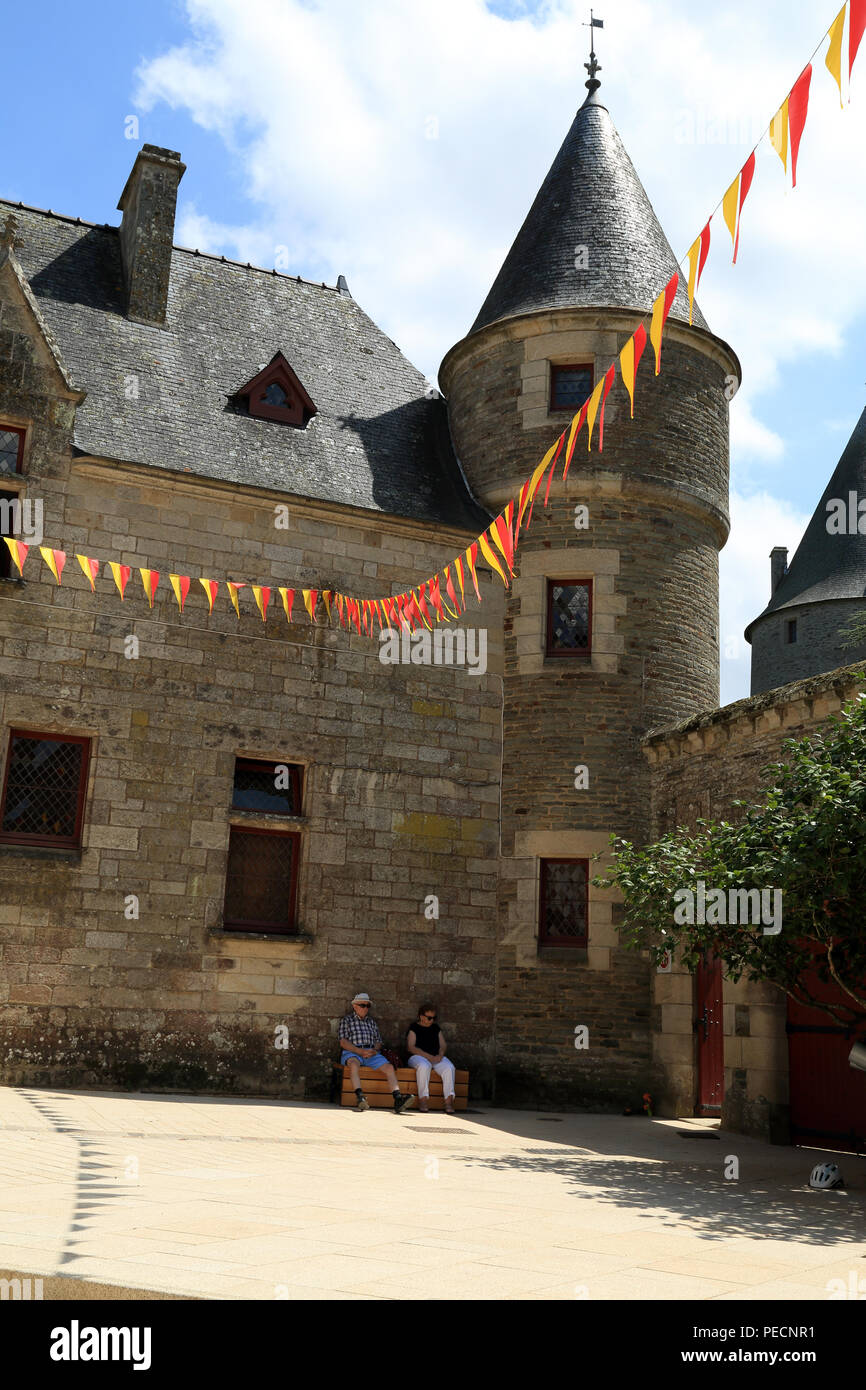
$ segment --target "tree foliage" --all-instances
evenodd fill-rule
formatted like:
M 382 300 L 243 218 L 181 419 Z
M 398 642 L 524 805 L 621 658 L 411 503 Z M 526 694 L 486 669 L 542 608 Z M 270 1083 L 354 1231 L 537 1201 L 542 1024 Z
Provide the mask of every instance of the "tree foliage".
M 613 864 L 593 880 L 597 887 L 619 887 L 625 900 L 621 939 L 633 949 L 649 949 L 656 965 L 672 950 L 692 970 L 705 950 L 712 949 L 721 957 L 728 978 L 767 981 L 800 1002 L 820 1009 L 847 1026 L 866 1031 L 866 697 L 864 693 L 833 717 L 821 733 L 783 743 L 783 760 L 763 769 L 764 791 L 759 801 L 735 800 L 736 820 L 698 821 L 694 832 L 681 828 L 642 848 L 612 835 Z M 728 890 L 779 889 L 782 894 L 781 930 L 775 935 L 758 925 L 676 922 L 676 894 L 683 889 L 695 889 L 701 880 L 707 888 Z M 844 1003 L 827 1003 L 813 976 L 826 984 L 832 979 L 841 990 Z

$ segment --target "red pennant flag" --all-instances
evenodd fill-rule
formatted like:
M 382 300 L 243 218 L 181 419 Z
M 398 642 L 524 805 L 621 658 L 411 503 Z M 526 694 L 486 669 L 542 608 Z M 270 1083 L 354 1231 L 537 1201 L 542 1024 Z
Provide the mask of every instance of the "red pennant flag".
M 458 556 L 455 560 L 455 567 L 458 577 L 460 588 L 461 604 L 465 610 L 465 599 L 464 578 L 462 557 Z
M 517 514 L 514 531 L 514 544 L 516 548 L 523 515 L 527 505 L 531 479 L 527 479 L 524 483 L 520 491 L 518 502 Z M 567 457 L 564 476 L 567 474 L 569 460 Z
M 792 187 L 796 187 L 797 162 L 800 143 L 807 115 L 812 68 L 811 63 L 806 67 L 790 92 L 788 100 L 789 118 L 789 130 L 792 170 Z
M 361 626 L 361 618 L 360 605 L 358 600 L 354 599 L 352 601 L 352 618 L 355 623 L 358 634 L 361 635 L 362 631 Z
M 444 575 L 446 582 L 446 591 L 457 615 L 460 613 L 460 606 L 457 599 L 452 579 L 449 572 L 449 565 L 444 568 Z
M 429 581 L 429 588 L 430 598 L 436 612 L 438 621 L 444 621 L 444 616 L 443 605 L 440 590 L 440 578 L 437 576 Z
M 427 605 L 425 596 L 426 582 L 419 586 L 417 598 L 417 605 L 428 628 L 432 630 L 433 623 Z
M 579 413 L 576 424 L 573 428 L 573 435 L 569 442 L 563 476 L 563 481 L 566 480 L 576 445 L 577 439 L 586 421 L 590 405 L 591 395 L 584 403 Z M 527 521 L 527 527 L 531 520 L 532 506 L 530 506 L 530 512 Z
M 650 338 L 655 351 L 655 375 L 660 374 L 660 365 L 662 336 L 664 325 L 671 309 L 677 291 L 679 276 L 675 271 L 664 290 L 659 295 L 654 303 L 653 308 L 650 332 Z
M 614 382 L 616 373 L 614 364 L 611 364 L 606 374 L 600 407 L 599 420 L 599 451 L 603 451 L 604 421 L 604 414 L 606 397 L 610 390 Z
M 328 620 L 330 623 L 331 611 L 331 604 L 333 596 L 333 591 L 329 590 L 322 590 L 322 598 L 325 604 Z
M 218 592 L 219 586 L 217 581 L 200 578 L 200 583 L 203 587 L 208 598 L 209 606 L 209 613 L 212 613 L 215 599 Z
M 563 431 L 557 442 L 555 451 L 548 478 L 544 501 L 544 506 L 548 506 L 548 500 L 553 476 L 554 476 L 559 455 L 562 449 L 565 438 L 565 431 Z
M 742 209 L 752 183 L 755 170 L 755 156 L 753 151 L 744 165 L 740 174 L 740 180 L 738 214 L 736 235 L 734 248 L 733 263 L 736 264 L 740 231 Z
M 850 0 L 849 9 L 849 81 L 854 62 L 866 27 L 866 0 Z
M 317 622 L 315 617 L 318 595 L 318 590 L 314 589 L 302 589 L 302 594 L 305 607 L 312 623 Z
M 508 567 L 510 575 L 514 573 L 514 553 L 512 533 L 506 514 L 501 514 L 493 522 L 489 534 L 500 551 Z M 513 502 L 509 502 L 509 509 L 513 515 Z

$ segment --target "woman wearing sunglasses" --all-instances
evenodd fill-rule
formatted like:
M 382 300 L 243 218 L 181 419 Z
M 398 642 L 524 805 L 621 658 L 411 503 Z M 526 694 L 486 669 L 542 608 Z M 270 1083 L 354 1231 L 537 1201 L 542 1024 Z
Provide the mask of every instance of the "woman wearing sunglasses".
M 422 1004 L 419 1009 L 417 1021 L 408 1028 L 406 1038 L 409 1063 L 417 1072 L 418 1108 L 422 1113 L 429 1110 L 429 1084 L 431 1068 L 442 1078 L 446 1114 L 454 1114 L 455 1082 L 455 1066 L 445 1057 L 446 1040 L 438 1024 L 435 1006 L 431 1004 Z

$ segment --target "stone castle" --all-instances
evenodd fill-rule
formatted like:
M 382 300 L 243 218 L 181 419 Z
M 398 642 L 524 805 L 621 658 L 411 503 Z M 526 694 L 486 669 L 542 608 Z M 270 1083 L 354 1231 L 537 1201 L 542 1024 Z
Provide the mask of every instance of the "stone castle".
M 381 661 L 378 641 L 273 606 L 264 625 L 244 589 L 236 618 L 221 582 L 334 589 L 366 597 L 399 592 L 443 568 L 491 523 L 618 353 L 676 267 L 674 257 L 595 80 L 470 331 L 444 356 L 440 398 L 355 301 L 343 276 L 334 288 L 172 246 L 180 155 L 145 144 L 120 197 L 120 228 L 0 202 L 0 486 L 7 531 L 38 500 L 47 544 L 69 553 L 60 587 L 33 550 L 21 577 L 8 561 L 0 583 L 2 802 L 0 806 L 0 1053 L 5 1083 L 327 1096 L 339 1018 L 356 989 L 369 989 L 387 1042 L 397 1045 L 422 996 L 436 1000 L 452 1052 L 481 1100 L 548 1107 L 623 1108 L 651 1092 L 657 1114 L 721 1113 L 736 1128 L 784 1140 L 791 1132 L 785 1001 L 767 988 L 711 981 L 697 1008 L 694 979 L 675 963 L 666 974 L 618 944 L 618 902 L 589 883 L 612 832 L 640 841 L 753 793 L 785 736 L 818 725 L 854 687 L 852 671 L 793 670 L 766 657 L 753 698 L 719 710 L 718 556 L 728 534 L 728 397 L 740 363 L 679 289 L 666 329 L 660 377 L 646 351 L 637 376 L 635 419 L 619 387 L 607 398 L 604 453 L 582 449 L 521 536 L 511 589 L 479 565 L 483 606 L 470 602 L 460 625 L 485 631 L 483 667 Z M 167 575 L 194 576 L 181 617 Z M 101 558 L 94 593 L 73 554 Z M 135 568 L 161 572 L 152 608 Z M 132 569 L 122 604 L 107 561 Z M 221 580 L 212 614 L 198 577 Z

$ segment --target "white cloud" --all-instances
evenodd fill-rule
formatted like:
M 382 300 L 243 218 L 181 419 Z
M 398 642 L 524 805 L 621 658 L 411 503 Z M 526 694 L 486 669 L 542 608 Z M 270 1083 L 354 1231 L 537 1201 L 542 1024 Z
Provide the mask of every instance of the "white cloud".
M 791 560 L 811 515 L 797 510 L 785 500 L 765 492 L 745 496 L 735 490 L 731 494 L 731 535 L 720 557 L 721 593 L 720 629 L 722 704 L 747 696 L 750 689 L 750 666 L 751 648 L 743 636 L 744 628 L 763 610 L 770 597 L 770 550 L 776 546 L 786 546 Z

